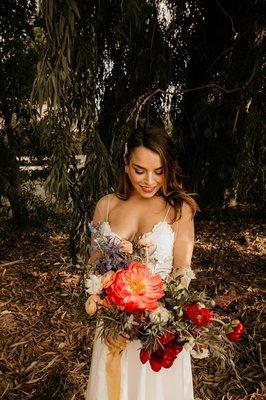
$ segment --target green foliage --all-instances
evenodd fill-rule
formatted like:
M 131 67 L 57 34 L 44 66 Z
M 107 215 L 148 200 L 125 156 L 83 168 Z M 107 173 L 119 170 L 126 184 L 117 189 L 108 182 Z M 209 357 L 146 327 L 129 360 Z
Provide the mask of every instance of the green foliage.
M 192 190 L 199 193 L 202 207 L 213 205 L 225 205 L 233 201 L 240 202 L 247 201 L 259 204 L 262 200 L 263 174 L 262 151 L 263 146 L 262 125 L 261 118 L 263 89 L 262 74 L 264 63 L 262 54 L 263 44 L 263 22 L 261 18 L 262 2 L 237 1 L 220 3 L 207 1 L 201 4 L 202 21 L 195 25 L 195 29 L 189 51 L 190 56 L 187 71 L 187 87 L 202 87 L 201 91 L 197 92 L 189 91 L 185 94 L 181 103 L 181 113 L 174 122 L 174 126 L 179 132 L 181 145 L 180 160 L 183 167 L 189 177 L 188 182 Z M 256 190 L 250 194 L 251 187 Z
M 35 192 L 36 184 L 35 182 L 24 182 L 22 188 L 22 194 L 24 202 L 28 211 L 28 226 L 35 228 L 48 230 L 51 227 L 56 225 L 57 228 L 61 227 L 62 231 L 67 230 L 67 226 L 69 229 L 68 215 L 68 211 L 67 206 L 60 208 L 56 203 L 53 198 L 49 197 L 45 198 Z
M 66 114 L 69 121 L 68 127 L 61 130 L 59 144 L 53 145 L 52 168 L 48 183 L 53 192 L 66 199 L 68 192 L 74 204 L 73 242 L 86 239 L 86 221 L 90 218 L 94 202 L 114 187 L 116 172 L 123 167 L 121 155 L 126 137 L 136 124 L 157 124 L 168 127 L 179 146 L 179 159 L 184 171 L 186 186 L 199 194 L 201 206 L 224 204 L 232 199 L 253 201 L 261 196 L 260 186 L 262 174 L 256 172 L 255 158 L 261 146 L 260 136 L 257 132 L 260 110 L 260 98 L 255 93 L 260 84 L 260 71 L 262 67 L 262 26 L 259 12 L 262 2 L 258 1 L 250 7 L 246 0 L 240 4 L 236 1 L 226 4 L 208 1 L 167 1 L 163 3 L 158 1 L 102 2 L 58 2 L 50 0 L 42 2 L 41 15 L 46 46 L 38 68 L 38 73 L 35 83 L 35 91 L 41 95 L 40 102 L 47 101 L 49 114 L 54 122 L 53 110 L 56 106 L 60 110 L 58 117 L 63 124 Z M 86 157 L 85 165 L 80 168 L 76 165 L 73 156 L 77 136 Z M 249 185 L 256 175 L 258 195 L 251 197 Z M 252 98 L 252 111 L 247 116 L 246 105 Z M 75 140 L 71 131 L 73 124 L 77 127 Z M 243 175 L 241 164 L 248 166 Z M 51 136 L 46 135 L 47 147 Z M 163 12 L 165 6 L 169 16 Z
M 45 37 L 46 47 L 43 52 L 43 57 L 37 67 L 37 73 L 34 86 L 38 87 L 39 103 L 41 107 L 46 101 L 55 108 L 63 99 L 63 95 L 66 87 L 70 81 L 70 66 L 72 58 L 73 46 L 75 38 L 75 18 L 80 16 L 75 0 L 57 2 L 53 0 L 40 1 L 40 11 L 44 19 L 45 28 L 47 33 Z
M 123 144 L 131 129 L 138 124 L 158 124 L 167 128 L 180 148 L 178 157 L 186 178 L 184 184 L 192 191 L 198 193 L 201 207 L 227 204 L 233 200 L 242 201 L 260 202 L 262 194 L 262 125 L 261 121 L 262 95 L 263 37 L 262 0 L 251 3 L 247 0 L 227 2 L 171 0 L 163 1 L 92 1 L 49 0 L 40 2 L 40 13 L 37 20 L 39 40 L 42 44 L 32 98 L 47 108 L 47 113 L 42 143 L 51 156 L 50 171 L 47 186 L 60 200 L 73 202 L 73 224 L 72 235 L 75 243 L 86 239 L 86 222 L 91 216 L 93 205 L 98 198 L 116 186 L 116 172 L 122 168 L 121 155 Z M 78 166 L 74 157 L 81 150 L 85 157 L 85 165 Z
M 27 211 L 23 202 L 20 174 L 19 170 L 18 157 L 24 154 L 24 150 L 28 146 L 36 115 L 34 109 L 29 108 L 29 99 L 32 88 L 32 83 L 34 78 L 38 47 L 35 42 L 34 23 L 35 23 L 36 1 L 23 1 L 11 0 L 0 5 L 0 118 L 1 122 L 0 131 L 0 195 L 8 197 L 12 211 L 14 221 L 21 226 L 27 219 Z

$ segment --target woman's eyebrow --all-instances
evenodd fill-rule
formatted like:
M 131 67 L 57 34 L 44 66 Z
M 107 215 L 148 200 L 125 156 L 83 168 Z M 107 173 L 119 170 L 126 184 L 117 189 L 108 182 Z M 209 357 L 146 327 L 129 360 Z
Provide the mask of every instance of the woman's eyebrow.
M 132 164 L 132 165 L 141 169 L 144 169 L 145 171 L 145 168 L 137 164 L 133 163 Z M 164 168 L 163 167 L 162 166 L 155 169 L 156 170 Z

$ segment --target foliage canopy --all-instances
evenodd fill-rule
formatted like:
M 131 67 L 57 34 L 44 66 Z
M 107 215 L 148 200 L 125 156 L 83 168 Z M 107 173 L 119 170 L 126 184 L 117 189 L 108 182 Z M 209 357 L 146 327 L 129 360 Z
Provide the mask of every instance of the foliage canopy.
M 16 19 L 5 22 L 1 17 L 0 26 L 8 40 L 2 44 L 1 51 L 11 44 L 21 51 L 11 66 L 9 76 L 2 74 L 12 57 L 6 57 L 1 63 L 2 84 L 13 76 L 11 86 L 16 90 L 25 85 L 30 88 L 35 68 L 19 73 L 15 66 L 19 63 L 19 68 L 31 64 L 30 57 L 34 56 L 28 43 L 34 32 L 41 44 L 38 48 L 39 56 L 32 92 L 32 104 L 38 103 L 46 117 L 41 121 L 42 142 L 50 155 L 51 172 L 47 183 L 50 191 L 63 201 L 73 200 L 74 220 L 73 232 L 77 232 L 91 214 L 92 205 L 98 197 L 115 188 L 117 171 L 121 168 L 121 152 L 128 133 L 137 124 L 165 126 L 179 147 L 178 159 L 184 172 L 184 183 L 188 190 L 198 193 L 198 201 L 201 207 L 227 204 L 233 201 L 246 201 L 260 205 L 263 198 L 263 119 L 262 115 L 263 91 L 262 74 L 265 63 L 263 56 L 263 0 L 214 0 L 178 0 L 138 0 L 122 1 L 41 0 L 36 11 L 36 2 L 11 0 L 12 10 L 16 8 Z M 80 167 L 75 156 L 79 153 L 85 154 L 85 165 Z M 19 94 L 11 93 L 10 100 L 18 99 Z M 1 100 L 1 111 L 3 116 L 5 100 Z M 7 14 L 7 8 L 2 6 L 2 15 Z M 17 77 L 23 77 L 18 84 L 14 81 Z M 11 118 L 16 112 L 10 107 Z M 29 92 L 21 91 L 26 98 Z M 8 122 L 3 129 L 7 132 Z

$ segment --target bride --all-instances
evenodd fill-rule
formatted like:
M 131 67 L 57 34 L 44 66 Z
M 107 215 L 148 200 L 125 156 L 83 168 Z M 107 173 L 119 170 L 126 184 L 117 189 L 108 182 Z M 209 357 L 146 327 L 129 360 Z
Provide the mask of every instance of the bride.
M 136 239 L 147 239 L 156 244 L 156 256 L 158 260 L 158 268 L 155 272 L 160 274 L 164 278 L 171 273 L 183 275 L 182 284 L 188 288 L 190 280 L 188 272 L 190 268 L 194 242 L 194 227 L 193 218 L 198 208 L 194 200 L 182 188 L 180 180 L 180 171 L 176 159 L 175 147 L 169 135 L 161 128 L 148 127 L 138 129 L 131 134 L 125 146 L 123 171 L 117 192 L 103 197 L 97 203 L 94 214 L 93 222 L 100 223 L 102 234 L 110 236 L 118 241 L 132 241 Z M 140 342 L 135 340 L 125 345 L 121 355 L 121 369 L 114 371 L 115 365 L 108 378 L 107 367 L 107 358 L 110 348 L 118 343 L 104 342 L 95 334 L 89 378 L 85 395 L 85 400 L 193 400 L 193 386 L 191 369 L 190 354 L 185 349 L 179 354 L 172 367 L 155 372 L 151 369 L 149 363 L 142 364 L 139 359 Z M 95 259 L 95 254 L 91 254 L 91 259 Z

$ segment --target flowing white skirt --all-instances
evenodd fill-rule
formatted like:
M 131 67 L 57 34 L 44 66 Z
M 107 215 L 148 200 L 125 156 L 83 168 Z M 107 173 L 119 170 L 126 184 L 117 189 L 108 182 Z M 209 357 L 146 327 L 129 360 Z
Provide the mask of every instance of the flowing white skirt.
M 167 369 L 163 368 L 158 372 L 154 372 L 151 368 L 149 362 L 143 365 L 140 361 L 139 357 L 140 341 L 133 341 L 128 344 L 122 353 L 121 360 L 121 373 L 120 400 L 194 400 L 190 355 L 185 349 L 178 355 L 171 368 Z M 95 333 L 92 357 L 89 378 L 85 395 L 85 400 L 113 400 L 108 398 L 107 386 L 105 370 L 106 357 L 108 353 L 108 348 Z

